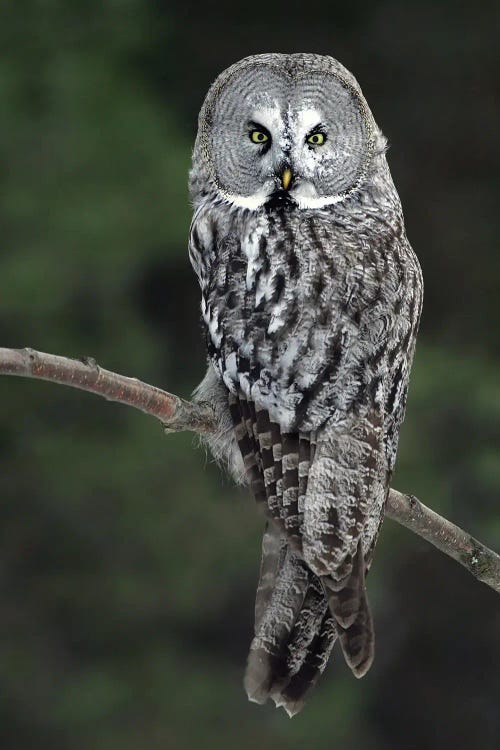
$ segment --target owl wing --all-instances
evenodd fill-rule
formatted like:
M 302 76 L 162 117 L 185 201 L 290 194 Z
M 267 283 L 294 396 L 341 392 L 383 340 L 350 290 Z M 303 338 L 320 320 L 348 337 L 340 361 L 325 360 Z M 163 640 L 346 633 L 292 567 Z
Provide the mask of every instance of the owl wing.
M 338 630 L 345 658 L 355 674 L 360 677 L 368 670 L 373 658 L 373 628 L 365 591 L 365 566 L 362 534 L 366 531 L 367 520 L 375 515 L 377 531 L 380 523 L 386 490 L 385 460 L 380 445 L 380 423 L 375 424 L 376 435 L 369 431 L 369 423 L 354 422 L 350 447 L 344 425 L 341 431 L 326 427 L 318 433 L 282 433 L 278 424 L 271 421 L 266 410 L 257 408 L 241 394 L 228 396 L 237 439 L 253 494 L 270 519 L 282 542 L 264 540 L 264 556 L 256 606 L 256 633 L 250 653 L 246 685 L 249 697 L 261 703 L 270 695 L 284 704 L 300 705 L 305 693 L 314 683 L 326 664 Z M 370 506 L 374 487 L 370 486 L 377 478 L 380 497 L 376 511 Z M 300 643 L 301 630 L 307 631 L 308 643 Z M 351 470 L 346 474 L 342 463 L 350 464 Z M 367 468 L 365 473 L 358 468 L 364 460 Z M 336 469 L 340 471 L 341 481 L 336 483 Z M 340 464 L 333 468 L 330 459 Z
M 308 565 L 322 578 L 330 609 L 334 616 L 339 630 L 339 639 L 347 662 L 356 676 L 363 676 L 373 661 L 374 641 L 372 621 L 365 590 L 365 575 L 383 516 L 388 486 L 388 465 L 383 443 L 384 423 L 380 413 L 373 407 L 366 415 L 340 427 L 328 422 L 318 435 L 315 458 L 309 473 L 303 520 L 303 556 Z

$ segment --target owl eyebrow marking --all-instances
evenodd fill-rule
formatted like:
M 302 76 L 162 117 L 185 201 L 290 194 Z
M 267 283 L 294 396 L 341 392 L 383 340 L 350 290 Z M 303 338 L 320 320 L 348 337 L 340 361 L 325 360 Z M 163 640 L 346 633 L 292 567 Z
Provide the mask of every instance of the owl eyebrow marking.
M 249 130 L 254 130 L 256 129 L 261 131 L 266 134 L 269 138 L 271 138 L 271 134 L 267 127 L 262 124 L 258 122 L 253 120 L 249 120 L 248 122 L 248 126 Z
M 319 122 L 316 126 L 312 127 L 306 134 L 306 139 L 310 137 L 312 135 L 317 133 L 321 133 L 324 137 L 326 142 L 328 136 L 327 133 L 327 129 L 325 125 L 323 123 Z

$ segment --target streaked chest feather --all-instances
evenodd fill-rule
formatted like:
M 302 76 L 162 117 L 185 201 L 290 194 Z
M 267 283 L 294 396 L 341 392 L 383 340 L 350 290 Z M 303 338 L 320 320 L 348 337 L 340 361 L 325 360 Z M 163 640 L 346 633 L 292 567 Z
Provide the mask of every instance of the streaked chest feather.
M 387 357 L 376 357 L 383 343 L 386 353 L 395 348 L 412 326 L 412 292 L 416 284 L 413 257 L 395 237 L 366 224 L 334 220 L 328 213 L 281 210 L 267 213 L 237 212 L 230 214 L 213 211 L 194 223 L 191 242 L 192 260 L 199 277 L 202 290 L 202 313 L 207 327 L 209 352 L 228 388 L 234 392 L 239 389 L 279 417 L 282 424 L 314 426 L 335 410 L 341 417 L 362 397 L 375 377 L 383 375 Z

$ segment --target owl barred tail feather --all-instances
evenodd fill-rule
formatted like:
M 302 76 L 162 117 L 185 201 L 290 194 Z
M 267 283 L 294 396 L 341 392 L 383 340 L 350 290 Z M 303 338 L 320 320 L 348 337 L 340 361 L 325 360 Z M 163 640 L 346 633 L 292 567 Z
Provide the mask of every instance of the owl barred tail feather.
M 281 434 L 279 426 L 269 420 L 267 412 L 255 409 L 255 405 L 241 394 L 229 397 L 236 435 L 254 495 L 271 517 L 264 535 L 261 573 L 256 600 L 255 636 L 251 646 L 245 680 L 245 688 L 250 699 L 262 704 L 270 697 L 291 716 L 302 708 L 306 694 L 314 685 L 326 666 L 338 635 L 346 661 L 356 676 L 361 677 L 368 671 L 373 659 L 373 628 L 365 591 L 365 564 L 360 542 L 353 560 L 346 560 L 346 574 L 340 582 L 328 576 L 317 577 L 300 557 L 300 514 L 307 488 L 308 471 L 315 454 L 315 437 L 290 433 Z
M 313 686 L 325 667 L 337 636 L 333 619 L 329 611 L 321 583 L 300 559 L 294 555 L 270 523 L 264 535 L 261 575 L 257 592 L 255 634 L 250 650 L 245 680 L 245 686 L 249 699 L 262 704 L 270 697 L 291 716 L 303 707 L 305 695 Z M 270 538 L 275 540 L 272 553 L 269 542 Z
M 329 607 L 335 618 L 342 650 L 347 663 L 356 677 L 363 677 L 372 665 L 374 654 L 374 635 L 373 624 L 365 589 L 365 563 L 360 540 L 357 550 L 350 575 L 340 588 L 332 585 L 332 580 L 326 577 L 322 580 L 328 597 Z
M 282 706 L 291 718 L 303 708 L 308 693 L 314 686 L 326 667 L 337 636 L 333 617 L 328 611 L 324 616 L 319 628 L 315 633 L 310 645 L 304 653 L 300 669 L 290 677 L 288 684 L 282 689 L 279 700 L 273 695 L 277 707 Z

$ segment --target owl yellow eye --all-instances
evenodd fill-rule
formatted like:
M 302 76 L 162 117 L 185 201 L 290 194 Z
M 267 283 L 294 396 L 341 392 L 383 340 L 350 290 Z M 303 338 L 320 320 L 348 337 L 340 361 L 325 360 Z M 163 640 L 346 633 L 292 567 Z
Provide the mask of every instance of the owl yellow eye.
M 307 137 L 307 143 L 308 143 L 315 146 L 323 145 L 324 144 L 326 139 L 324 134 L 320 132 L 316 132 L 311 134 Z
M 257 130 L 252 130 L 250 134 L 250 137 L 253 143 L 260 144 L 266 143 L 269 139 L 269 136 L 265 133 L 261 131 Z

